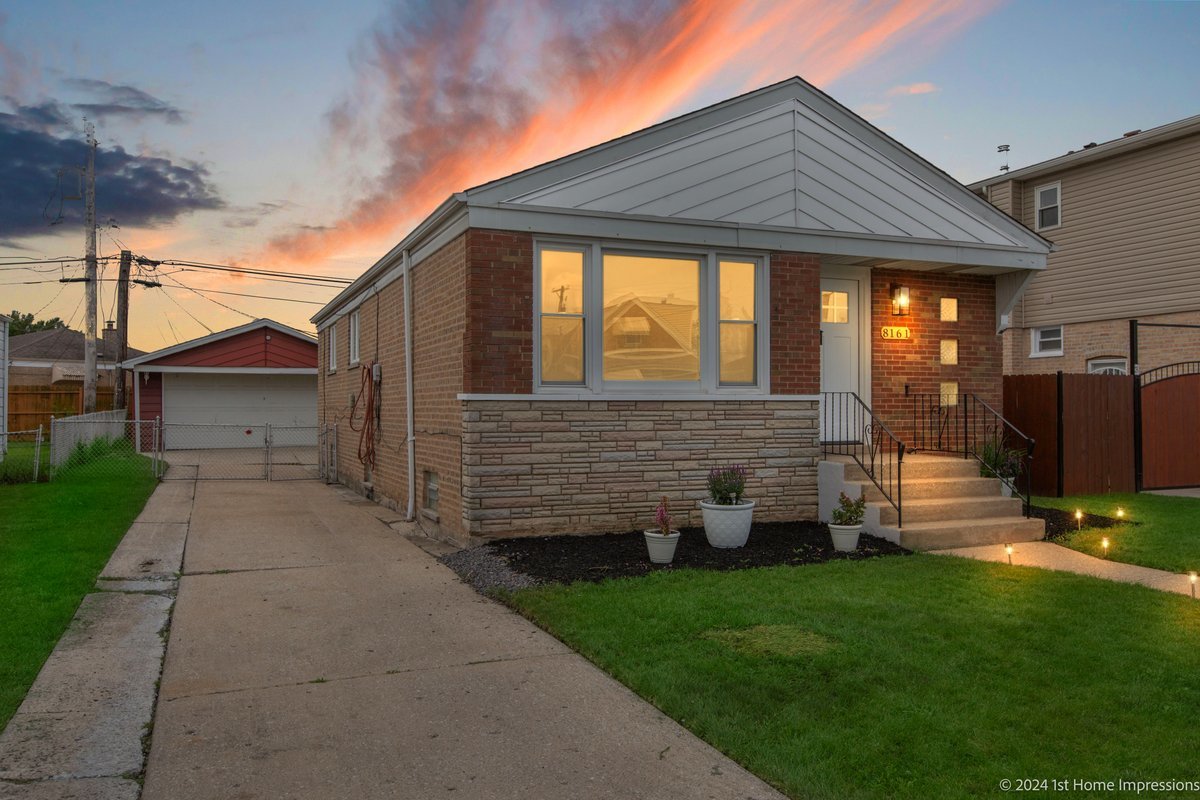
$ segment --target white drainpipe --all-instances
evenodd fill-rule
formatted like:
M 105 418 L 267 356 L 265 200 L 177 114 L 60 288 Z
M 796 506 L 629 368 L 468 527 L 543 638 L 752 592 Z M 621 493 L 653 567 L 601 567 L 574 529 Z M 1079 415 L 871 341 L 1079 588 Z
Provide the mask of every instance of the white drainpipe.
M 411 267 L 409 250 L 404 250 L 402 253 L 404 304 L 406 389 L 408 480 L 408 497 L 406 519 L 411 522 L 415 517 L 415 493 L 416 489 L 415 464 L 415 427 L 413 373 L 412 310 L 412 295 L 410 271 Z

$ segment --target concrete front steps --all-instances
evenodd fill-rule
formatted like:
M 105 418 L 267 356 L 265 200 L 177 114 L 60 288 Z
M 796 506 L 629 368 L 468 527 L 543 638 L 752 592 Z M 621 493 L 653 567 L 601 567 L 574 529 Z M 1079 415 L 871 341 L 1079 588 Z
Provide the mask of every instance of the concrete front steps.
M 864 529 L 912 550 L 928 550 L 1042 540 L 1045 534 L 1044 523 L 1041 519 L 1027 519 L 1022 514 L 1022 500 L 1003 496 L 999 479 L 979 477 L 979 464 L 973 459 L 916 453 L 905 455 L 902 468 L 903 527 L 897 527 L 897 512 L 850 456 L 829 456 L 819 466 L 820 516 L 825 522 L 840 490 L 851 496 L 864 495 L 868 501 Z

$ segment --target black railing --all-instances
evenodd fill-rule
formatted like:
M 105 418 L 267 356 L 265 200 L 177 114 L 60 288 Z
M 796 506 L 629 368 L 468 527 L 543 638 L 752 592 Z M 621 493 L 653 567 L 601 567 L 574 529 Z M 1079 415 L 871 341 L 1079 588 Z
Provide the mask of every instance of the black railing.
M 821 444 L 823 456 L 836 455 L 848 456 L 853 459 L 897 512 L 897 527 L 902 526 L 902 464 L 906 445 L 887 428 L 854 392 L 822 392 Z
M 974 458 L 981 464 L 981 475 L 997 478 L 1023 501 L 1023 514 L 1030 517 L 1032 462 L 1035 440 L 1020 431 L 989 405 L 973 394 L 940 395 L 936 394 L 911 394 L 913 433 L 910 450 L 954 453 L 966 458 Z

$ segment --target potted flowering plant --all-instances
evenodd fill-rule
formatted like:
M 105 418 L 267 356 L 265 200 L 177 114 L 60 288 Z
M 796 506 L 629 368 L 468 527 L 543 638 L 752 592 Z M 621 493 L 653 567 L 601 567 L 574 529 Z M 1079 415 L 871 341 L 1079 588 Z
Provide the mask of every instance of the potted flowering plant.
M 672 517 L 669 511 L 668 499 L 664 494 L 655 512 L 655 529 L 643 531 L 651 563 L 666 564 L 672 561 L 680 536 L 680 532 L 671 528 Z
M 709 499 L 700 503 L 706 536 L 711 546 L 721 548 L 734 548 L 743 546 L 746 542 L 750 531 L 755 502 L 743 499 L 748 471 L 743 465 L 714 467 L 709 473 L 707 480 Z
M 993 477 L 1001 479 L 1001 491 L 1004 496 L 1011 496 L 1018 477 L 1021 473 L 1024 465 L 1023 452 L 1007 447 L 1001 442 L 988 441 L 983 445 L 980 455 L 980 477 Z
M 838 507 L 832 510 L 831 521 L 828 525 L 835 550 L 842 552 L 852 552 L 857 549 L 858 541 L 863 525 L 866 505 L 866 498 L 861 496 L 856 499 L 852 499 L 843 492 L 839 496 Z

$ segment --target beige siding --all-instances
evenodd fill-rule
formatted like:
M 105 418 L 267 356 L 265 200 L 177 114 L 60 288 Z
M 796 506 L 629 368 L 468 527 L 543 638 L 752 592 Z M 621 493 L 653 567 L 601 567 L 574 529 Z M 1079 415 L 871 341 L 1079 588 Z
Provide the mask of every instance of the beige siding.
M 1016 216 L 1012 207 L 1013 185 L 1012 180 L 999 183 L 988 186 L 988 200 L 999 209 L 1012 216 Z
M 1028 327 L 1076 322 L 1135 317 L 1200 309 L 1200 203 L 1200 134 L 1023 182 L 1019 198 L 1022 208 L 1018 219 L 1033 227 L 1035 187 L 1061 182 L 1062 225 L 1040 232 L 1060 248 L 1049 256 L 1047 271 L 1035 277 L 1017 310 L 1016 324 Z

